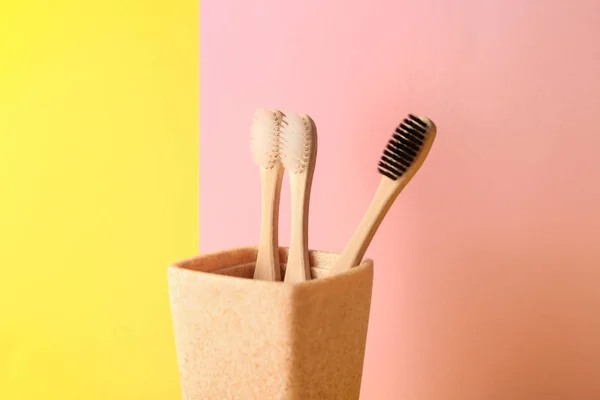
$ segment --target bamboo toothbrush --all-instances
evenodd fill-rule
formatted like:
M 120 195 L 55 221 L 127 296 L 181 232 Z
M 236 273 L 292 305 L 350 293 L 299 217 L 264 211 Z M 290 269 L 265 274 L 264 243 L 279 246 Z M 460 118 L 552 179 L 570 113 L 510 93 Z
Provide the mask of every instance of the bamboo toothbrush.
M 436 135 L 436 125 L 426 117 L 419 117 L 409 114 L 397 128 L 389 141 L 378 166 L 378 170 L 382 176 L 379 186 L 368 209 L 351 239 L 331 269 L 330 275 L 341 273 L 359 264 L 362 260 L 379 226 L 395 200 L 419 169 L 427 157 Z
M 308 248 L 308 228 L 310 195 L 317 153 L 317 143 L 316 126 L 309 116 L 296 114 L 287 114 L 284 119 L 280 137 L 280 157 L 285 169 L 289 171 L 291 195 L 291 231 L 289 253 L 284 281 L 288 283 L 297 283 L 311 279 Z
M 260 168 L 261 188 L 261 205 L 262 211 L 259 246 L 254 274 L 254 280 L 281 281 L 281 272 L 279 258 L 278 231 L 280 194 L 284 169 L 280 161 L 279 152 L 279 138 L 282 121 L 283 113 L 277 110 L 257 109 L 254 114 L 251 129 L 251 135 L 250 145 L 253 158 Z

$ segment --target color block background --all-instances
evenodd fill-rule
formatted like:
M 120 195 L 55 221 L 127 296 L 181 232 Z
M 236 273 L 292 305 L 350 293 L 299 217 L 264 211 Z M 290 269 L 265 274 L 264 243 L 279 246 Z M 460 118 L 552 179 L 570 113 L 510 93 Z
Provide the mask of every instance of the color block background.
M 169 262 L 198 254 L 198 5 L 196 1 L 149 2 L 136 0 L 95 2 L 58 0 L 53 2 L 3 1 L 0 7 L 0 400 L 175 400 L 180 396 L 166 285 L 166 267 Z
M 400 1 L 349 1 L 203 0 L 201 16 L 201 166 L 200 248 L 202 252 L 258 242 L 260 197 L 258 171 L 252 163 L 247 142 L 249 122 L 255 106 L 309 113 L 319 126 L 319 151 L 312 197 L 310 244 L 313 249 L 341 251 L 367 207 L 378 182 L 376 163 L 395 125 L 409 112 L 430 116 L 438 125 L 438 138 L 426 163 L 389 213 L 369 251 L 376 267 L 373 306 L 362 392 L 364 400 L 555 400 L 600 398 L 598 374 L 600 363 L 600 251 L 596 245 L 600 237 L 600 180 L 598 116 L 600 111 L 600 2 L 589 0 L 576 2 L 520 0 Z M 282 197 L 280 241 L 285 246 L 289 239 L 289 191 L 286 183 Z
M 259 105 L 312 114 L 320 129 L 320 147 L 312 201 L 311 248 L 341 250 L 368 204 L 378 180 L 374 165 L 393 127 L 407 111 L 428 115 L 438 123 L 439 135 L 430 159 L 388 215 L 369 252 L 377 267 L 362 398 L 368 400 L 599 399 L 597 372 L 600 359 L 600 301 L 597 240 L 600 235 L 600 172 L 596 150 L 600 143 L 595 121 L 600 105 L 600 6 L 596 0 L 581 0 L 574 6 L 558 1 L 346 1 L 202 0 L 200 47 L 202 60 L 200 251 L 255 243 L 259 232 L 259 181 L 246 144 L 251 111 Z M 176 0 L 163 4 L 137 1 L 2 1 L 0 12 L 0 399 L 178 399 L 179 391 L 166 292 L 165 264 L 197 253 L 198 3 Z M 286 184 L 282 200 L 281 243 L 289 241 L 289 197 Z

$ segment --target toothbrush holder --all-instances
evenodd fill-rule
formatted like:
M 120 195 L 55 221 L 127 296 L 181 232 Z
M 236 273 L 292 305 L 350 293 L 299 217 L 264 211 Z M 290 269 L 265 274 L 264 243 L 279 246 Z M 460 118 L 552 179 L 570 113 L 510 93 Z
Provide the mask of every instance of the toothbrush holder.
M 328 269 L 339 255 L 333 252 L 310 251 L 312 280 L 296 284 L 252 280 L 258 247 L 243 247 L 203 255 L 175 263 L 168 267 L 168 283 L 177 357 L 183 400 L 355 400 L 359 398 L 370 310 L 373 276 L 373 261 L 365 258 L 359 265 L 339 275 L 328 276 Z M 288 248 L 280 248 L 281 269 L 284 277 Z

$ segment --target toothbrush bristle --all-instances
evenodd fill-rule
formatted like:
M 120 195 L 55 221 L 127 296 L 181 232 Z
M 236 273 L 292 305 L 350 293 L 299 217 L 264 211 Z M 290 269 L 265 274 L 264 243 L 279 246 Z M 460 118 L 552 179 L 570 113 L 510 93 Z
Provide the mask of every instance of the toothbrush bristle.
M 275 167 L 279 162 L 279 138 L 283 114 L 279 111 L 259 108 L 254 113 L 250 131 L 250 145 L 253 158 L 256 163 L 262 168 L 271 169 Z
M 383 175 L 395 181 L 403 175 L 411 166 L 420 152 L 428 136 L 431 126 L 421 119 L 411 114 L 400 123 L 385 149 L 378 166 L 378 171 Z
M 292 173 L 302 173 L 308 165 L 311 159 L 311 153 L 313 150 L 313 124 L 311 118 L 305 115 L 293 114 L 287 114 L 283 119 L 279 145 L 281 161 L 285 168 Z

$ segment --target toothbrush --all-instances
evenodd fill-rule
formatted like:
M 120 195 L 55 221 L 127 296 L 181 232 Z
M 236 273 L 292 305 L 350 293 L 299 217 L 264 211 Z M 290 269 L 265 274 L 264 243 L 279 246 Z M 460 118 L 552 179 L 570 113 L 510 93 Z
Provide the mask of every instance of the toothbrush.
M 368 209 L 349 242 L 330 270 L 330 275 L 341 273 L 359 264 L 362 260 L 378 228 L 397 197 L 423 164 L 430 150 L 436 135 L 436 125 L 426 117 L 419 117 L 409 114 L 397 128 L 389 141 L 378 166 L 378 170 L 382 176 L 379 186 Z
M 280 157 L 285 169 L 289 172 L 291 195 L 291 231 L 289 253 L 284 281 L 288 283 L 298 283 L 311 279 L 308 248 L 308 227 L 310 195 L 316 160 L 317 146 L 316 126 L 309 116 L 297 114 L 287 114 L 284 119 L 280 137 Z
M 281 281 L 281 272 L 279 258 L 278 231 L 280 194 L 284 169 L 280 161 L 279 152 L 279 136 L 283 117 L 283 113 L 277 110 L 257 109 L 254 114 L 251 127 L 250 144 L 253 159 L 260 168 L 261 190 L 261 205 L 262 211 L 259 246 L 253 279 L 271 281 Z

